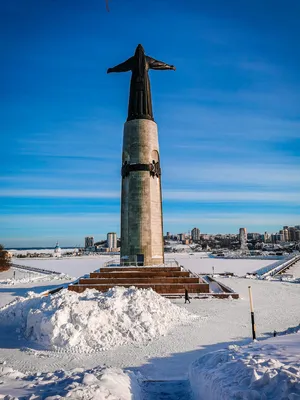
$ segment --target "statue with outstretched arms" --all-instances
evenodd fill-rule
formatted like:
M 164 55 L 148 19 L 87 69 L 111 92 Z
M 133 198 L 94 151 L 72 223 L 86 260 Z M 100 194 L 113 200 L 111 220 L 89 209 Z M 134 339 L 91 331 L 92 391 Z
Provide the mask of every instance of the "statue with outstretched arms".
M 153 116 L 151 96 L 150 83 L 148 72 L 149 69 L 160 70 L 175 70 L 174 65 L 169 65 L 161 61 L 156 60 L 148 56 L 146 56 L 143 48 L 140 43 L 137 47 L 134 55 L 126 61 L 114 67 L 107 70 L 107 73 L 118 72 L 124 72 L 131 71 L 132 73 L 130 88 L 130 93 L 128 109 L 128 116 L 127 121 L 138 119 L 147 119 L 154 120 Z

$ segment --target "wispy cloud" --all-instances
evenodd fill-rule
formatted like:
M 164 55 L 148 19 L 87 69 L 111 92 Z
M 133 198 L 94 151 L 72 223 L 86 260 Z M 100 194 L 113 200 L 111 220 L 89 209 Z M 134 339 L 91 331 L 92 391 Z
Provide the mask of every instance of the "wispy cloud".
M 185 190 L 187 189 L 177 190 L 172 190 L 168 189 L 163 192 L 163 199 L 167 201 L 194 202 L 205 202 L 209 201 L 218 202 L 253 202 L 264 203 L 268 202 L 277 203 L 288 203 L 299 204 L 299 192 L 284 192 L 262 191 L 255 191 L 251 190 L 247 191 L 227 191 Z M 33 198 L 50 198 L 83 199 L 120 199 L 120 191 L 105 191 L 63 190 L 34 190 L 8 190 L 0 192 L 0 197 Z
M 189 202 L 202 201 L 225 202 L 232 202 L 236 203 L 243 202 L 274 203 L 288 203 L 299 204 L 300 198 L 299 192 L 292 193 L 276 192 L 268 192 L 260 191 L 262 192 L 250 191 L 241 192 L 235 191 L 230 192 L 222 191 L 192 191 L 188 190 L 176 191 L 169 190 L 164 192 L 163 197 L 165 200 L 172 201 L 178 201 Z
M 185 183 L 190 182 L 195 185 L 204 182 L 225 184 L 243 184 L 246 190 L 248 185 L 262 185 L 267 188 L 278 186 L 283 187 L 289 191 L 289 187 L 294 188 L 300 188 L 300 175 L 296 165 L 272 164 L 251 165 L 250 161 L 245 160 L 246 165 L 240 165 L 238 164 L 230 165 L 230 163 L 220 163 L 216 162 L 211 164 L 198 162 L 189 163 L 188 166 L 183 162 L 175 167 L 166 164 L 164 171 L 165 178 L 169 181 L 175 181 Z
M 43 190 L 35 189 L 29 190 L 31 189 L 25 190 L 16 190 L 5 190 L 0 192 L 0 197 L 16 197 L 21 198 L 19 197 L 30 198 L 78 198 L 91 199 L 95 198 L 102 199 L 112 199 L 120 197 L 120 192 L 108 191 L 110 192 L 104 191 L 97 191 L 93 192 L 82 190 Z

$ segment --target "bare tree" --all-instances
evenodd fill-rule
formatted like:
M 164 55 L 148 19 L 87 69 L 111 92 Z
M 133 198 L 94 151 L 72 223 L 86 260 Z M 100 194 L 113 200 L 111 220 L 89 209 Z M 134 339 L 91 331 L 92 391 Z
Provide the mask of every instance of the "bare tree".
M 11 260 L 10 260 L 8 252 L 4 249 L 4 246 L 0 244 L 0 272 L 3 272 L 9 270 L 11 266 Z

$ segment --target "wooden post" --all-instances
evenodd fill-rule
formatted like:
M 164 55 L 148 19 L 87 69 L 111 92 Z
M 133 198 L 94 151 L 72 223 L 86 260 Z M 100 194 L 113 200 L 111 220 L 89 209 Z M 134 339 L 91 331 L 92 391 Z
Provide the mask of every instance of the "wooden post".
M 257 339 L 256 338 L 256 330 L 254 318 L 254 313 L 253 304 L 252 295 L 251 286 L 248 287 L 249 291 L 250 308 L 251 316 L 252 334 L 253 340 Z

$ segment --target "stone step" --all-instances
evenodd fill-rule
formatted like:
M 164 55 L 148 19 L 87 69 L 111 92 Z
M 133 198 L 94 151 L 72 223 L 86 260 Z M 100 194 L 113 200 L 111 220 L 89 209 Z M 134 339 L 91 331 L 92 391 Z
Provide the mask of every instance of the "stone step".
M 162 267 L 156 266 L 158 267 L 106 267 L 100 268 L 100 272 L 116 272 L 123 271 L 127 272 L 131 271 L 136 272 L 148 272 L 152 271 L 155 272 L 164 271 L 168 272 L 175 271 L 181 271 L 181 267 Z
M 126 284 L 130 285 L 143 284 L 165 284 L 182 283 L 186 284 L 193 283 L 202 283 L 200 279 L 195 277 L 170 277 L 138 278 L 127 278 L 122 276 L 117 278 L 82 278 L 79 280 L 79 284 L 98 284 L 117 285 L 121 285 Z
M 90 273 L 90 278 L 119 278 L 123 277 L 134 278 L 139 278 L 172 277 L 189 277 L 190 273 L 186 271 L 161 271 L 157 272 L 155 271 L 143 272 L 136 272 L 128 271 L 130 272 L 123 271 L 119 271 L 121 272 L 94 272 Z
M 209 285 L 204 283 L 199 284 L 187 284 L 186 285 L 182 284 L 165 285 L 159 284 L 140 284 L 134 285 L 137 288 L 151 288 L 158 293 L 163 294 L 165 293 L 170 294 L 183 294 L 186 288 L 189 293 L 209 293 Z M 85 285 L 79 284 L 77 285 L 68 285 L 68 289 L 75 292 L 80 293 L 84 292 L 87 289 L 95 289 L 103 292 L 108 290 L 114 286 L 112 285 L 105 285 L 99 284 Z M 132 286 L 132 285 L 124 284 L 123 287 L 128 287 Z

